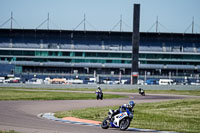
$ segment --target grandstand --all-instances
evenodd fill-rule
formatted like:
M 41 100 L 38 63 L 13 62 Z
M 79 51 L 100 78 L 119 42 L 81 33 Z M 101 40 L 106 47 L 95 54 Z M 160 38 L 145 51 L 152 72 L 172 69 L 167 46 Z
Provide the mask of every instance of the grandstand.
M 85 31 L 63 30 L 46 30 L 24 29 L 0 29 L 0 69 L 2 70 L 6 67 L 11 69 L 5 71 L 0 71 L 0 75 L 4 75 L 6 73 L 12 73 L 23 75 L 28 73 L 33 74 L 37 73 L 42 75 L 47 74 L 57 75 L 58 74 L 66 75 L 73 74 L 78 74 L 91 75 L 95 73 L 101 75 L 105 74 L 110 75 L 117 75 L 121 74 L 129 77 L 131 73 L 132 32 L 120 32 L 98 31 Z M 163 33 L 158 33 L 142 32 L 140 35 L 139 60 L 139 75 L 143 77 L 146 73 L 149 76 L 173 76 L 185 76 L 194 77 L 199 75 L 200 69 L 200 34 Z

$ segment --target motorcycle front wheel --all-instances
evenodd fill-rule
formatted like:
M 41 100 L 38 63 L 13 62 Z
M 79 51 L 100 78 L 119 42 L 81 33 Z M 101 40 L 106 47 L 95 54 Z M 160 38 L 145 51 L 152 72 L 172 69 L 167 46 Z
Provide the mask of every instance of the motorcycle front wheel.
M 130 123 L 130 119 L 128 118 L 124 118 L 126 119 L 122 119 L 119 126 L 120 126 L 120 130 L 125 130 L 129 127 Z
M 107 117 L 102 121 L 101 126 L 103 129 L 108 129 L 109 127 L 109 117 Z

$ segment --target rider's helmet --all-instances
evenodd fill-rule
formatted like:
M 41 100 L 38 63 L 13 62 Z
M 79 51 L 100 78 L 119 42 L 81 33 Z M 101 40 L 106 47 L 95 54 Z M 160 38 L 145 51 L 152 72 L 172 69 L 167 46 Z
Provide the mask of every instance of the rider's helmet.
M 133 108 L 135 105 L 134 101 L 129 101 L 129 104 L 128 104 L 130 108 Z
M 100 86 L 97 86 L 97 89 L 101 89 Z

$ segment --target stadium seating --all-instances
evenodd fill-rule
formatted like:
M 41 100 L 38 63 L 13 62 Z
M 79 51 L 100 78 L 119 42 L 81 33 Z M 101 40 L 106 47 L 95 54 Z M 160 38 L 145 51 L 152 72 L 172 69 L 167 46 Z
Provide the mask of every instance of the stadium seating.
M 194 48 L 192 47 L 185 47 L 183 50 L 183 52 L 195 52 Z
M 165 47 L 165 51 L 162 52 L 171 52 L 171 47 Z
M 123 46 L 122 49 L 124 51 L 132 51 L 132 46 Z
M 139 64 L 139 67 L 143 69 L 160 69 L 164 68 L 164 65 L 160 64 Z
M 61 46 L 60 44 L 60 49 L 71 49 L 71 44 L 62 44 Z
M 88 48 L 90 50 L 102 50 L 102 46 L 100 45 L 89 45 Z
M 166 65 L 166 68 L 171 69 L 183 69 L 188 70 L 192 70 L 196 67 L 193 65 Z
M 158 46 L 140 46 L 139 49 L 141 51 L 148 51 L 161 52 L 163 51 L 163 48 Z
M 10 46 L 10 44 L 8 43 L 0 43 L 0 48 L 9 48 Z
M 131 64 L 126 64 L 112 63 L 105 63 L 104 66 L 106 67 L 113 68 L 117 68 L 121 67 L 122 68 L 130 68 L 131 66 Z
M 73 49 L 94 50 L 98 50 L 125 51 L 132 51 L 132 44 L 131 40 L 121 40 L 118 38 L 106 38 L 102 40 L 98 38 L 96 40 L 91 38 L 95 37 L 94 35 L 86 36 L 88 37 L 84 39 L 78 36 L 73 35 L 75 36 L 72 41 L 69 35 L 64 38 L 59 39 L 57 38 L 50 38 L 42 37 L 38 36 L 36 39 L 33 35 L 33 37 L 26 37 L 20 36 L 11 38 L 7 37 L 1 37 L 0 40 L 0 47 L 3 48 L 26 48 L 45 49 Z M 200 52 L 200 44 L 195 42 L 191 44 L 190 42 L 184 42 L 184 40 L 169 40 L 165 42 L 157 40 L 158 41 L 146 40 L 141 40 L 139 48 L 140 51 L 169 52 Z M 71 45 L 71 42 L 75 43 Z
M 196 52 L 200 52 L 200 47 L 199 47 L 195 49 L 198 51 Z

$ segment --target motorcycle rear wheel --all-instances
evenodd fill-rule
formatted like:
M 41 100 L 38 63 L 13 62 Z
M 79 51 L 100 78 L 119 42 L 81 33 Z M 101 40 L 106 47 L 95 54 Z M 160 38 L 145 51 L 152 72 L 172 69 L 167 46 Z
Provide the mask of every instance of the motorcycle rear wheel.
M 109 127 L 109 117 L 107 117 L 102 121 L 101 126 L 103 129 L 108 129 Z
M 129 127 L 130 123 L 130 119 L 128 118 L 124 118 L 126 119 L 122 119 L 119 126 L 120 128 L 120 130 L 125 130 Z
M 101 100 L 103 100 L 103 92 L 101 95 Z

